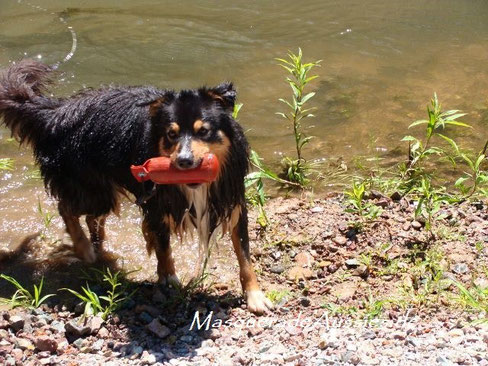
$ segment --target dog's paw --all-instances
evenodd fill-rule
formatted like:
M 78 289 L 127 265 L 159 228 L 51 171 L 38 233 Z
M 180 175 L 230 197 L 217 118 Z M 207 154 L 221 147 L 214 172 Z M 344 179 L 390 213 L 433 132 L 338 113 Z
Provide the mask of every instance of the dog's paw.
M 254 290 L 246 292 L 246 296 L 247 304 L 249 311 L 250 311 L 256 314 L 263 314 L 273 309 L 273 305 L 271 301 L 264 294 L 261 290 Z
M 96 262 L 97 258 L 97 256 L 95 252 L 93 247 L 91 247 L 89 248 L 83 252 L 83 260 L 87 263 L 91 263 L 89 264 Z
M 176 274 L 174 275 L 170 275 L 164 276 L 159 278 L 159 283 L 163 285 L 164 286 L 170 286 L 174 288 L 181 288 L 182 286 L 182 284 Z
M 76 256 L 85 262 L 91 264 L 96 262 L 97 258 L 97 256 L 94 249 L 92 245 L 87 241 L 88 244 L 83 246 L 75 247 L 75 252 Z

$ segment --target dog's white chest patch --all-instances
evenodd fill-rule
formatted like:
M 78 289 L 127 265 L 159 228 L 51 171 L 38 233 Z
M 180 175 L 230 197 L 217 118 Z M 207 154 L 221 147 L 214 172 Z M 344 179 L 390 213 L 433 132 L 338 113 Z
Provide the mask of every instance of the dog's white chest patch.
M 182 191 L 186 197 L 188 204 L 187 211 L 184 218 L 186 230 L 192 230 L 192 227 L 196 229 L 201 243 L 206 247 L 209 242 L 210 231 L 209 224 L 209 205 L 208 201 L 209 195 L 209 188 L 207 184 L 202 184 L 195 188 L 190 188 L 186 186 L 181 187 Z

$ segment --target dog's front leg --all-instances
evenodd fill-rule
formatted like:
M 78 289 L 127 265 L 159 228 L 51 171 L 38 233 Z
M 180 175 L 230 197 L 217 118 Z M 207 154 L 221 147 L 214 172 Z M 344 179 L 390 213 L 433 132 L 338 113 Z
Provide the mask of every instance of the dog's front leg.
M 246 298 L 248 309 L 252 312 L 258 314 L 262 314 L 273 308 L 273 304 L 263 293 L 260 289 L 251 261 L 249 247 L 247 212 L 246 208 L 243 208 L 237 224 L 232 230 L 232 240 L 234 249 L 239 263 L 240 271 L 240 280 Z
M 147 246 L 148 252 L 151 253 L 154 249 L 158 262 L 157 266 L 158 282 L 164 285 L 181 286 L 181 283 L 176 274 L 175 267 L 170 244 L 170 230 L 167 224 L 162 219 L 155 221 L 153 217 L 146 217 L 143 219 L 142 230 Z

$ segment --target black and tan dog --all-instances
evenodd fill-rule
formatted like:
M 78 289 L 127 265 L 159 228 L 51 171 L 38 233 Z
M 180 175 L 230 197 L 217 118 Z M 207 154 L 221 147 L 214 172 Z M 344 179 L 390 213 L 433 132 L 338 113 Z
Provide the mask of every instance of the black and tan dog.
M 20 141 L 31 145 L 47 189 L 58 201 L 59 212 L 73 241 L 76 254 L 89 263 L 96 260 L 93 244 L 100 244 L 104 239 L 104 225 L 106 216 L 111 212 L 117 211 L 119 196 L 128 191 L 140 201 L 144 219 L 142 228 L 149 252 L 155 251 L 158 262 L 157 272 L 160 282 L 177 281 L 170 245 L 170 236 L 196 229 L 205 245 L 219 225 L 230 233 L 240 268 L 240 278 L 250 311 L 262 314 L 273 306 L 260 290 L 250 260 L 244 187 L 244 178 L 248 170 L 248 145 L 242 129 L 232 117 L 236 93 L 231 83 L 222 84 L 214 88 L 203 88 L 178 92 L 147 87 L 112 87 L 83 91 L 69 98 L 53 98 L 43 94 L 52 74 L 52 68 L 39 62 L 24 60 L 4 71 L 0 77 L 0 114 L 4 123 Z M 219 177 L 213 184 L 189 185 L 158 185 L 154 188 L 149 181 L 143 186 L 131 176 L 130 166 L 140 164 L 149 158 L 168 155 L 178 169 L 188 169 L 198 166 L 204 154 L 209 152 L 214 153 L 220 161 Z M 87 238 L 78 221 L 85 214 L 91 240 Z M 146 193 L 152 190 L 154 194 L 150 198 Z

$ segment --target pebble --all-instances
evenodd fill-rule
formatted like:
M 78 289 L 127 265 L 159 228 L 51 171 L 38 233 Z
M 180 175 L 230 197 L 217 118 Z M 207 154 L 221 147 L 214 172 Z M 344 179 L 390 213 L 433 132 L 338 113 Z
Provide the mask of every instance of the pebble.
M 110 334 L 108 330 L 106 329 L 108 328 L 103 327 L 98 331 L 97 336 L 103 338 L 108 338 Z
M 101 327 L 104 323 L 105 322 L 101 316 L 95 316 L 90 319 L 89 324 L 91 334 L 95 334 L 99 331 Z
M 303 267 L 309 267 L 313 265 L 314 259 L 312 255 L 310 253 L 306 252 L 299 252 L 295 257 L 294 259 L 297 264 Z
M 334 236 L 334 232 L 330 230 L 326 230 L 328 231 L 324 231 L 322 234 L 323 239 L 329 239 L 333 237 Z
M 343 246 L 347 243 L 347 239 L 343 236 L 337 236 L 332 239 L 334 243 L 336 243 L 338 245 Z
M 34 345 L 33 344 L 29 339 L 23 338 L 17 338 L 16 341 L 16 346 L 22 350 L 32 350 L 34 349 Z
M 309 298 L 305 297 L 301 297 L 300 300 L 300 304 L 305 307 L 306 307 L 310 306 L 311 302 Z
M 360 264 L 358 260 L 356 259 L 349 259 L 345 261 L 347 268 L 355 268 L 359 266 Z
M 404 332 L 394 332 L 392 335 L 393 339 L 400 340 L 405 340 L 406 338 L 406 333 Z
M 93 343 L 92 346 L 93 351 L 98 351 L 102 350 L 104 344 L 104 340 L 103 339 L 99 339 Z
M 167 327 L 161 324 L 159 320 L 155 319 L 145 327 L 151 332 L 160 338 L 164 338 L 171 334 L 171 330 Z
M 23 351 L 20 349 L 16 348 L 11 351 L 11 355 L 15 360 L 17 362 L 21 362 L 23 357 Z
M 469 272 L 469 267 L 464 263 L 456 263 L 453 267 L 452 271 L 458 274 L 464 274 Z
M 311 269 L 300 267 L 301 266 L 296 266 L 292 268 L 291 268 L 288 273 L 288 279 L 292 281 L 303 279 L 309 279 L 315 276 Z
M 150 323 L 153 319 L 153 317 L 144 311 L 138 315 L 138 317 L 142 322 L 146 324 Z
M 82 347 L 83 342 L 83 338 L 80 338 L 76 339 L 73 343 L 74 346 L 79 349 Z
M 90 334 L 92 330 L 91 330 L 90 326 L 86 325 L 81 325 L 77 324 L 76 320 L 73 320 L 65 324 L 65 327 L 66 333 L 75 337 L 82 337 L 86 336 Z
M 35 344 L 36 347 L 39 351 L 44 352 L 42 351 L 53 353 L 57 350 L 58 346 L 57 341 L 52 338 L 47 336 L 43 336 L 36 339 Z
M 285 270 L 284 266 L 283 266 L 279 264 L 278 265 L 274 265 L 269 268 L 269 270 L 271 273 L 280 274 L 284 272 Z
M 56 320 L 55 320 L 51 322 L 50 327 L 51 331 L 58 332 L 56 333 L 61 333 L 65 332 L 65 326 L 64 322 Z
M 155 355 L 154 354 L 150 354 L 148 351 L 143 351 L 140 362 L 144 365 L 152 365 L 156 363 L 157 361 L 157 359 Z
M 419 222 L 415 220 L 413 222 L 412 220 L 411 226 L 416 230 L 420 230 L 422 228 L 422 224 Z
M 16 332 L 20 330 L 23 329 L 25 323 L 25 319 L 22 317 L 15 315 L 16 316 L 11 316 L 9 320 L 9 325 L 15 333 Z
M 273 252 L 272 251 L 271 255 L 273 259 L 277 261 L 278 260 L 281 258 L 281 252 L 277 250 Z

